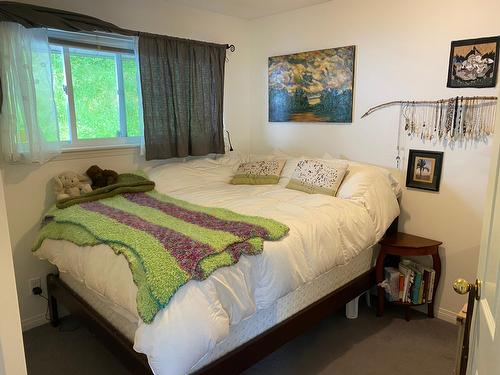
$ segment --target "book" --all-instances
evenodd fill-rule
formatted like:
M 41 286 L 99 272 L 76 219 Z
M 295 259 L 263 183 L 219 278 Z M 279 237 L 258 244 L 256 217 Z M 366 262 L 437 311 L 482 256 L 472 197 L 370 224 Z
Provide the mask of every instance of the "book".
M 422 274 L 422 278 L 421 283 L 419 290 L 418 299 L 417 299 L 419 304 L 423 303 L 423 294 L 425 286 L 425 283 L 424 274 Z
M 399 271 L 399 287 L 398 300 L 401 301 L 402 301 L 403 297 L 404 287 L 405 280 L 405 276 L 401 273 Z
M 415 278 L 414 283 L 412 288 L 411 303 L 416 304 L 418 304 L 419 293 L 422 279 L 422 273 L 415 269 L 414 268 Z
M 435 272 L 436 271 L 432 268 L 426 267 L 420 265 L 424 273 L 424 275 L 427 274 L 427 279 L 424 292 L 423 298 L 425 301 L 427 303 L 432 301 L 432 296 L 434 288 Z
M 435 270 L 433 269 L 428 268 L 428 270 L 430 273 L 430 277 L 428 290 L 427 297 L 427 303 L 432 302 L 433 298 L 434 289 L 435 277 Z
M 399 298 L 400 301 L 415 304 L 428 303 L 432 301 L 432 297 L 434 290 L 435 271 L 434 269 L 412 261 L 405 259 L 399 263 L 398 269 L 401 275 Z
M 430 272 L 428 268 L 424 269 L 424 284 L 422 298 L 422 303 L 427 303 L 428 299 L 428 294 L 430 282 Z
M 412 270 L 414 274 L 414 278 L 413 283 L 410 290 L 410 297 L 409 302 L 413 304 L 418 304 L 421 285 L 422 283 L 422 269 L 420 265 L 416 263 L 410 261 L 406 261 L 408 267 Z
M 404 280 L 403 286 L 401 294 L 401 301 L 406 303 L 407 299 L 408 289 L 410 278 L 410 269 L 403 263 L 405 262 L 400 262 L 398 268 L 400 272 L 403 276 Z
M 404 302 L 408 303 L 412 303 L 412 292 L 415 281 L 415 271 L 410 268 L 409 267 L 408 280 L 408 284 L 405 292 L 406 296 Z
M 426 285 L 426 284 L 424 276 L 427 268 L 420 264 L 416 263 L 414 263 L 417 268 L 421 274 L 421 283 L 417 300 L 419 305 L 420 304 L 423 303 L 424 297 L 424 292 Z
M 432 296 L 434 292 L 434 281 L 436 277 L 436 272 L 433 268 L 427 267 L 421 264 L 405 259 L 399 263 L 398 268 L 402 279 L 400 288 L 399 301 L 415 304 L 427 303 L 432 302 Z

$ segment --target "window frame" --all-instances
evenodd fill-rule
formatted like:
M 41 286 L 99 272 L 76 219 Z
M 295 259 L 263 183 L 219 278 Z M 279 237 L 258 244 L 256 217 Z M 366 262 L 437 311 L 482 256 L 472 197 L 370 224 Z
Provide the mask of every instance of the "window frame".
M 67 151 L 84 149 L 111 148 L 129 146 L 139 146 L 141 142 L 141 136 L 128 136 L 127 124 L 123 64 L 122 65 L 123 55 L 129 55 L 136 60 L 133 38 L 101 33 L 77 33 L 54 30 L 49 30 L 49 44 L 52 54 L 55 50 L 62 54 L 65 86 L 63 87 L 67 100 L 67 114 L 69 135 L 70 141 L 60 141 L 63 151 Z M 79 139 L 78 134 L 74 92 L 72 70 L 70 58 L 70 52 L 72 48 L 76 49 L 110 53 L 115 58 L 115 72 L 116 76 L 119 125 L 119 135 L 115 137 L 88 139 Z M 137 72 L 137 83 L 139 104 L 141 99 L 139 72 Z M 143 108 L 139 108 L 139 122 L 142 123 L 141 114 Z

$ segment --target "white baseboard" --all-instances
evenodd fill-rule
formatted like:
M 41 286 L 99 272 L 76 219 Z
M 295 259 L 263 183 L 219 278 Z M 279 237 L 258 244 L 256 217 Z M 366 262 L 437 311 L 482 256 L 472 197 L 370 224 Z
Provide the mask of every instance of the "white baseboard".
M 437 315 L 437 318 L 451 323 L 456 324 L 456 320 L 457 312 L 451 311 L 443 308 L 439 308 Z
M 435 317 L 441 320 L 446 321 L 450 323 L 456 324 L 456 320 L 457 312 L 449 310 L 443 308 L 439 308 Z M 425 314 L 427 314 L 427 305 L 421 305 L 413 307 L 412 308 Z
M 23 332 L 41 325 L 48 323 L 45 313 L 37 315 L 36 315 L 32 317 L 24 319 L 21 322 L 22 330 Z
M 22 327 L 22 331 L 26 331 L 44 324 L 49 323 L 46 319 L 45 313 L 25 319 L 23 319 L 21 323 Z M 439 308 L 436 318 L 455 324 L 456 322 L 456 312 L 441 308 Z

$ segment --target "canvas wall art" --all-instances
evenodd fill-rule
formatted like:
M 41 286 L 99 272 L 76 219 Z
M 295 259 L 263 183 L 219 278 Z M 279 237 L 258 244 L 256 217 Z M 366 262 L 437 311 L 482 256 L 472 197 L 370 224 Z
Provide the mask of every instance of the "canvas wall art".
M 471 39 L 452 42 L 450 55 L 447 86 L 455 88 L 470 87 L 482 88 L 485 87 L 495 87 L 497 79 L 499 43 L 499 37 L 488 37 L 490 38 Z
M 342 47 L 270 57 L 268 64 L 269 116 L 269 122 L 321 122 L 348 123 L 352 122 L 354 74 L 355 46 Z

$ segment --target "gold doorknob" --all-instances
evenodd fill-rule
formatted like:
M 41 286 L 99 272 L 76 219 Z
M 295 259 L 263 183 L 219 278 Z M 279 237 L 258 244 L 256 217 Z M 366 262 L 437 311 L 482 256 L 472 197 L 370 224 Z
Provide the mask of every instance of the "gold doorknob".
M 461 278 L 456 280 L 455 281 L 453 284 L 453 288 L 455 291 L 457 293 L 462 295 L 466 294 L 471 290 L 472 286 L 467 280 Z
M 481 298 L 481 290 L 482 284 L 481 280 L 477 279 L 476 280 L 474 284 L 468 282 L 467 280 L 459 278 L 453 283 L 453 289 L 454 289 L 456 293 L 463 295 L 468 293 L 472 290 L 474 290 L 475 294 L 475 299 L 478 300 Z

